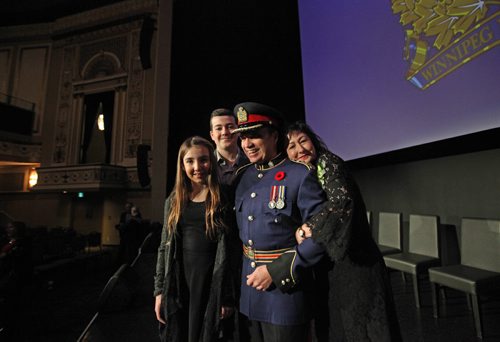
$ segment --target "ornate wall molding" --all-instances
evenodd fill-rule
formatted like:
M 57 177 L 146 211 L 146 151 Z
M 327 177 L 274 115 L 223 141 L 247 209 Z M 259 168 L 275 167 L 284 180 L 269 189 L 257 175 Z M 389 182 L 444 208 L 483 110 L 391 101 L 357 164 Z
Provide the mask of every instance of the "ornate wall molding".
M 55 139 L 54 143 L 53 160 L 54 164 L 63 164 L 67 163 L 67 148 L 69 129 L 69 117 L 72 111 L 73 85 L 73 71 L 76 60 L 76 47 L 68 47 L 64 49 L 63 56 L 63 64 L 61 72 L 58 107 L 58 111 L 56 116 Z
M 142 131 L 143 106 L 144 88 L 144 72 L 140 63 L 140 59 L 134 57 L 139 55 L 139 46 L 140 42 L 139 31 L 135 31 L 131 33 L 131 57 L 129 60 L 129 81 L 128 96 L 126 116 L 126 124 L 125 128 L 126 134 L 126 139 L 124 151 L 124 158 L 135 158 L 136 156 L 137 146 L 141 143 Z
M 142 143 L 143 130 L 145 78 L 145 72 L 140 58 L 141 32 L 144 20 L 155 19 L 158 12 L 158 0 L 129 0 L 59 19 L 52 23 L 29 25 L 12 28 L 0 28 L 0 33 L 8 32 L 13 37 L 43 35 L 52 40 L 52 50 L 61 52 L 62 62 L 53 72 L 58 72 L 59 84 L 54 122 L 53 148 L 49 165 L 56 166 L 70 165 L 78 162 L 79 148 L 81 137 L 81 119 L 84 95 L 92 93 L 126 88 L 125 92 L 117 92 L 115 104 L 115 121 L 113 137 L 114 164 L 132 165 L 136 157 L 137 146 Z
M 126 88 L 127 84 L 128 74 L 120 74 L 88 81 L 81 81 L 73 83 L 73 93 L 76 95 L 84 94 L 90 92 L 94 92 L 101 89 L 104 91 L 107 91 L 111 89 L 119 89 Z
M 78 71 L 79 69 L 79 76 L 83 79 L 89 79 L 84 74 L 89 72 L 88 68 L 89 68 L 88 64 L 91 60 L 95 63 L 93 64 L 105 61 L 109 61 L 108 65 L 101 65 L 106 68 L 113 74 L 123 71 L 122 65 L 125 64 L 127 48 L 127 36 L 122 36 L 80 45 L 79 62 Z M 118 63 L 112 60 L 114 56 L 118 61 Z
M 46 167 L 37 168 L 38 176 L 38 182 L 33 190 L 50 190 L 59 191 L 72 190 L 76 191 L 110 189 L 125 189 L 127 186 L 127 172 L 126 168 L 120 166 L 102 165 L 77 165 L 79 166 L 56 167 Z
M 40 23 L 42 24 L 20 25 L 14 26 L 0 27 L 0 37 L 2 37 L 2 43 L 12 42 L 14 43 L 18 43 L 25 40 L 44 40 L 49 39 L 53 31 L 54 27 L 54 23 Z
M 26 162 L 39 162 L 41 158 L 41 144 L 27 144 L 5 141 L 0 141 L 0 153 L 1 159 L 5 161 Z
M 137 57 L 139 52 L 139 28 L 125 35 L 105 40 L 101 39 L 96 42 L 92 42 L 79 46 L 72 46 L 64 48 L 64 59 L 61 80 L 59 112 L 56 121 L 56 130 L 53 160 L 55 164 L 71 164 L 76 160 L 68 160 L 67 146 L 70 139 L 72 144 L 79 144 L 77 137 L 69 137 L 69 131 L 77 132 L 81 131 L 81 121 L 70 120 L 69 115 L 75 110 L 81 112 L 81 108 L 73 108 L 75 103 L 71 98 L 77 95 L 85 96 L 85 94 L 122 88 L 128 89 L 127 96 L 118 99 L 124 103 L 115 103 L 116 108 L 121 109 L 117 115 L 125 117 L 124 124 L 116 126 L 115 130 L 120 130 L 125 133 L 118 135 L 123 137 L 124 141 L 123 154 L 115 150 L 115 155 L 127 158 L 135 158 L 137 146 L 141 142 L 142 132 L 142 116 L 144 84 L 144 72 Z M 101 73 L 107 76 L 91 79 L 87 79 L 86 67 L 91 66 L 93 60 L 98 61 L 100 56 L 113 62 L 110 69 Z M 68 125 L 76 126 L 68 129 Z M 104 68 L 107 64 L 101 64 Z M 75 104 L 81 106 L 81 102 Z M 125 69 L 129 70 L 128 75 Z
M 158 0 L 129 0 L 106 6 L 74 15 L 58 19 L 55 23 L 53 33 L 57 35 L 68 33 L 77 29 L 82 29 L 108 22 L 113 21 L 121 20 L 150 13 L 152 14 L 158 11 Z
M 108 39 L 112 37 L 126 36 L 131 30 L 139 29 L 143 21 L 138 18 L 134 19 L 129 19 L 129 21 L 125 23 L 117 23 L 104 27 L 101 26 L 90 28 L 84 32 L 73 32 L 73 34 L 62 37 L 54 37 L 54 47 L 62 47 L 70 45 L 81 45 L 89 42 L 93 42 L 104 39 Z
M 145 189 L 149 189 L 149 187 L 143 188 L 140 184 L 137 168 L 135 167 L 127 167 L 127 173 L 128 189 L 132 190 L 133 189 L 135 190 L 140 189 L 144 190 Z

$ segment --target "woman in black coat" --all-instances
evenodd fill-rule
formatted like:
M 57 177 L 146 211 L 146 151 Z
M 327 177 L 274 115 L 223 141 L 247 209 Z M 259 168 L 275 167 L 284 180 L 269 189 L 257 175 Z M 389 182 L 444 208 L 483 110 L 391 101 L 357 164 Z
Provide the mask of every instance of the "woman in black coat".
M 288 128 L 289 144 L 287 150 L 290 159 L 314 165 L 317 171 L 318 179 L 327 195 L 328 202 L 319 213 L 297 230 L 297 238 L 299 243 L 305 238 L 310 237 L 325 248 L 328 257 L 315 267 L 316 278 L 317 310 L 315 317 L 316 334 L 318 341 L 350 341 L 354 342 L 369 341 L 400 341 L 401 337 L 390 282 L 383 258 L 372 236 L 367 219 L 365 205 L 357 185 L 348 171 L 342 159 L 330 152 L 324 143 L 305 123 L 297 122 Z

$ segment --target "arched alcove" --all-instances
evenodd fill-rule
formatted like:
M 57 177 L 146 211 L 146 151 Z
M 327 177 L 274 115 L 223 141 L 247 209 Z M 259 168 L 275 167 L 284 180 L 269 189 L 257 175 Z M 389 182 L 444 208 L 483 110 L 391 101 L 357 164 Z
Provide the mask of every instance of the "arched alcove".
M 121 72 L 122 72 L 121 64 L 118 58 L 114 54 L 107 52 L 102 51 L 94 56 L 83 66 L 81 74 L 83 80 L 89 80 L 106 77 L 112 76 Z

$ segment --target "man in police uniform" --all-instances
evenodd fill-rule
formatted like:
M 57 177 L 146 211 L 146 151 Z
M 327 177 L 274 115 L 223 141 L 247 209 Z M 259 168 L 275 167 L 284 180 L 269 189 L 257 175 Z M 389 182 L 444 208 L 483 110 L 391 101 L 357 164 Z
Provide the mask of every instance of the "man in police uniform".
M 302 342 L 307 340 L 308 322 L 310 317 L 303 282 L 298 283 L 298 275 L 302 273 L 302 279 L 307 278 L 307 274 L 301 271 L 321 260 L 324 250 L 311 239 L 307 239 L 300 245 L 296 244 L 295 233 L 297 228 L 319 210 L 325 199 L 324 194 L 315 176 L 315 172 L 305 165 L 287 160 L 285 150 L 286 142 L 282 116 L 277 110 L 262 104 L 247 102 L 236 106 L 234 110 L 238 119 L 238 128 L 232 132 L 240 132 L 242 148 L 251 163 L 237 170 L 238 180 L 235 197 L 235 208 L 240 237 L 244 245 L 240 307 L 240 311 L 248 317 L 251 341 Z
M 223 108 L 219 108 L 212 111 L 210 119 L 210 136 L 216 146 L 215 151 L 222 184 L 231 185 L 233 181 L 235 172 L 238 168 L 248 163 L 248 160 L 244 154 L 240 149 L 238 145 L 238 134 L 232 134 L 232 130 L 236 129 L 236 118 L 231 110 Z

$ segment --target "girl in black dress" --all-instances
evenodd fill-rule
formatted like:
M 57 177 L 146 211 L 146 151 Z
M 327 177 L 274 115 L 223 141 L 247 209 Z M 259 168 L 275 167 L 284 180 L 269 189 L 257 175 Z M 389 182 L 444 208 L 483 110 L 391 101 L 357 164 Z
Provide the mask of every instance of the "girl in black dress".
M 175 188 L 166 201 L 165 206 L 165 218 L 161 242 L 158 252 L 155 281 L 155 312 L 160 325 L 160 336 L 162 341 L 181 341 L 185 342 L 216 341 L 221 335 L 221 320 L 231 315 L 234 296 L 230 276 L 228 247 L 229 229 L 224 222 L 231 213 L 219 184 L 215 156 L 212 146 L 207 140 L 200 137 L 192 137 L 183 142 L 179 150 Z

